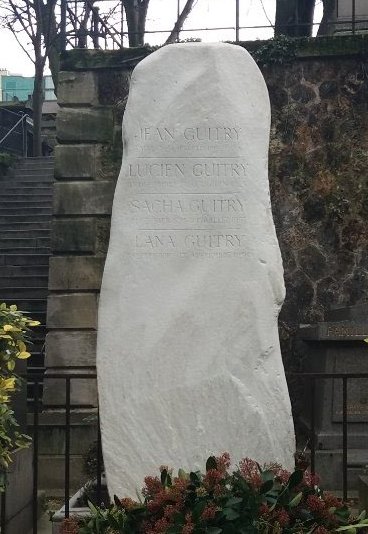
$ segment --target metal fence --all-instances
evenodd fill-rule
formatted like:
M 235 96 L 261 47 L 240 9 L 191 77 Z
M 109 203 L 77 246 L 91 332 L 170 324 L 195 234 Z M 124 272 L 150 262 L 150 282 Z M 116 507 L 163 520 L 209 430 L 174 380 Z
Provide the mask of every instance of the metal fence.
M 63 48 L 93 48 L 118 49 L 127 46 L 128 31 L 124 8 L 124 0 L 57 0 L 61 23 L 60 27 Z M 211 41 L 230 40 L 235 42 L 273 37 L 275 30 L 274 13 L 267 12 L 265 0 L 258 0 L 256 14 L 255 18 L 249 17 L 243 0 L 226 0 L 226 6 L 222 4 L 220 20 L 228 20 L 231 24 L 223 25 L 203 25 L 204 15 L 198 15 L 199 25 L 191 26 L 185 21 L 183 28 L 177 31 L 176 40 L 200 39 L 209 34 Z M 368 13 L 363 9 L 361 0 L 336 0 L 332 18 L 323 21 L 324 30 L 327 34 L 343 32 L 355 33 L 359 30 L 368 30 Z M 162 27 L 159 12 L 156 21 L 147 20 L 145 34 L 148 44 L 162 45 L 173 30 L 186 0 L 171 0 L 176 11 L 171 27 Z M 322 20 L 306 22 L 302 19 L 299 8 L 299 3 L 295 1 L 295 11 L 291 17 L 292 21 L 283 23 L 281 28 L 276 28 L 276 33 L 285 33 L 297 36 L 306 35 L 307 28 L 312 28 L 315 35 Z M 200 4 L 195 4 L 190 15 L 193 20 Z M 215 7 L 208 7 L 208 17 L 218 9 L 214 2 Z
M 310 471 L 314 474 L 316 462 L 316 409 L 316 390 L 320 381 L 339 380 L 342 385 L 342 411 L 341 434 L 342 462 L 342 487 L 334 489 L 341 491 L 344 501 L 348 496 L 348 460 L 350 423 L 348 421 L 348 381 L 359 379 L 368 379 L 368 373 L 352 373 L 348 374 L 334 373 L 299 373 L 290 375 L 290 378 L 300 380 L 310 393 L 310 402 L 308 402 L 309 420 L 310 466 Z M 71 474 L 71 417 L 73 408 L 71 400 L 71 384 L 73 380 L 96 380 L 96 374 L 70 374 L 50 373 L 47 378 L 63 380 L 65 384 L 65 405 L 61 411 L 64 415 L 65 444 L 64 463 L 64 514 L 66 518 L 70 516 L 70 502 L 71 490 L 70 486 Z M 40 445 L 39 441 L 40 425 L 40 417 L 42 410 L 41 385 L 44 375 L 32 375 L 31 379 L 34 383 L 34 409 L 33 416 L 33 501 L 32 509 L 33 519 L 32 534 L 37 534 L 38 530 L 37 524 L 38 520 L 38 492 L 39 488 L 38 470 Z M 96 500 L 97 504 L 101 503 L 102 493 L 102 472 L 103 466 L 100 431 L 97 418 L 96 438 L 97 442 L 96 473 Z M 11 491 L 11 487 L 1 496 L 0 517 L 1 534 L 6 534 L 6 519 L 7 493 Z

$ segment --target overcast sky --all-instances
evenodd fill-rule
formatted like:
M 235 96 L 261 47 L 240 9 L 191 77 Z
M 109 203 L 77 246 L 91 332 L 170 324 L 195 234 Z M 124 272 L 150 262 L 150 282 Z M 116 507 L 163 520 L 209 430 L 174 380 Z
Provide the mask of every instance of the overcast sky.
M 193 9 L 184 26 L 187 30 L 194 27 L 195 31 L 184 31 L 180 34 L 182 39 L 190 37 L 199 37 L 204 41 L 235 40 L 235 29 L 204 31 L 199 31 L 200 28 L 215 27 L 235 27 L 235 0 L 197 0 Z M 9 30 L 0 29 L 0 68 L 4 68 L 11 72 L 29 76 L 33 75 L 33 65 L 22 50 Z M 273 24 L 275 13 L 275 6 L 276 0 L 263 0 L 263 8 L 261 0 L 240 0 L 240 26 L 269 26 L 269 19 Z M 146 30 L 171 30 L 176 19 L 177 9 L 177 0 L 151 0 L 148 14 Z M 240 40 L 262 39 L 272 37 L 272 29 L 259 29 L 244 29 L 240 31 Z M 154 34 L 146 33 L 146 42 L 152 44 L 161 44 L 168 34 Z M 322 1 L 318 0 L 315 15 L 315 20 L 320 20 L 322 12 Z M 181 8 L 186 0 L 180 0 Z

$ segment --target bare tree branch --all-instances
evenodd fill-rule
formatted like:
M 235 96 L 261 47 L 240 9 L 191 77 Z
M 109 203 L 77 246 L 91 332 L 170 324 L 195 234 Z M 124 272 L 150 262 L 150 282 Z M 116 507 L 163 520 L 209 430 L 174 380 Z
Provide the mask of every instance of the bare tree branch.
M 187 0 L 187 1 L 183 9 L 176 22 L 172 31 L 166 41 L 165 44 L 169 44 L 175 42 L 180 31 L 181 30 L 186 19 L 190 13 L 192 9 L 195 2 L 195 0 Z

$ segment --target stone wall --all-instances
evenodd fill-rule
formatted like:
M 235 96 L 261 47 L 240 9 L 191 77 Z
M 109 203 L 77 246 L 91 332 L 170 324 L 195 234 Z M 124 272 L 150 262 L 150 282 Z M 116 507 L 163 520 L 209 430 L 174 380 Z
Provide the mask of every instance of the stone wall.
M 367 298 L 368 286 L 367 256 L 368 130 L 368 37 L 357 36 L 300 41 L 281 47 L 274 43 L 244 43 L 259 60 L 269 89 L 273 113 L 270 153 L 270 176 L 273 211 L 284 261 L 287 298 L 279 320 L 283 352 L 287 369 L 296 368 L 300 358 L 295 342 L 295 334 L 298 324 L 323 320 L 324 310 L 331 306 L 356 304 Z M 68 52 L 63 56 L 58 95 L 60 110 L 57 121 L 56 174 L 53 236 L 53 256 L 50 262 L 50 287 L 46 365 L 51 370 L 94 371 L 97 302 L 105 254 L 108 245 L 110 215 L 114 186 L 121 163 L 121 122 L 128 91 L 131 69 L 151 51 L 145 48 L 106 52 L 76 50 Z M 95 387 L 81 382 L 72 388 L 72 403 L 86 408 L 96 404 Z M 52 384 L 46 381 L 45 402 L 57 406 L 64 397 L 59 384 Z

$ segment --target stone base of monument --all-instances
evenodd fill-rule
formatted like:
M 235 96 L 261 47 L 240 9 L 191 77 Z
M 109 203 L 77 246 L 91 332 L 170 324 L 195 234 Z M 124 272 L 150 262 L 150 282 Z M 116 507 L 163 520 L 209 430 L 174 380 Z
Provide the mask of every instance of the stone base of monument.
M 368 335 L 368 304 L 332 310 L 326 314 L 326 322 L 300 326 L 300 336 L 307 346 L 307 355 L 304 371 L 314 373 L 368 373 L 368 347 L 364 340 Z M 343 413 L 342 406 L 343 389 L 342 378 L 337 379 L 317 379 L 315 390 L 315 422 L 316 470 L 321 476 L 325 487 L 334 490 L 342 486 L 342 425 Z M 368 461 L 368 378 L 348 379 L 347 388 L 348 476 L 348 489 L 358 489 L 358 478 Z M 306 395 L 304 421 L 309 430 L 311 399 L 309 393 L 308 385 L 306 385 Z

